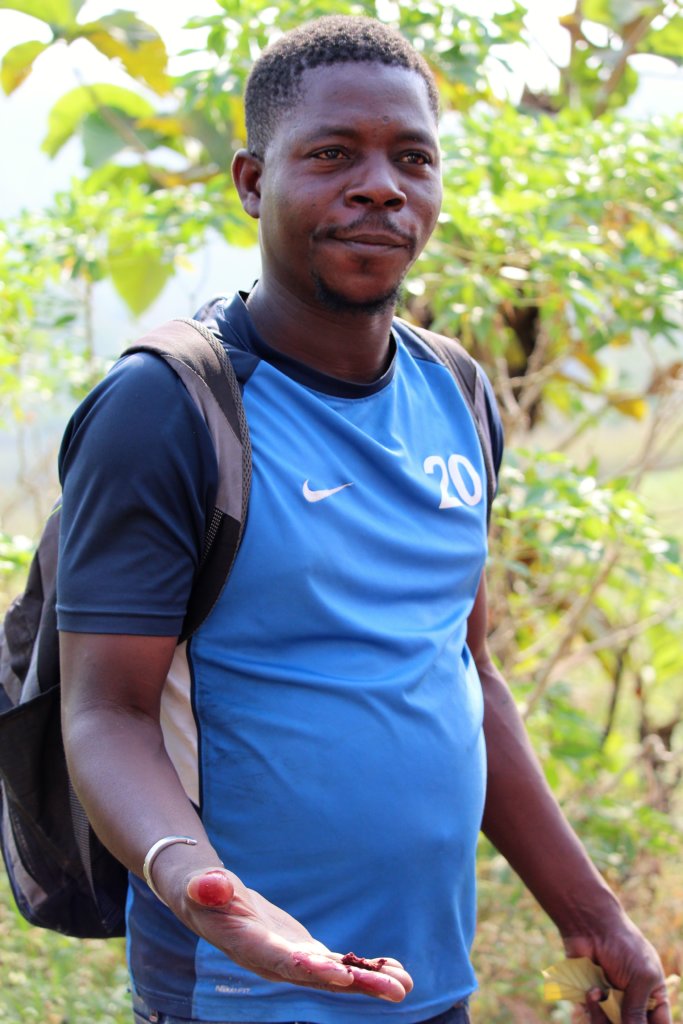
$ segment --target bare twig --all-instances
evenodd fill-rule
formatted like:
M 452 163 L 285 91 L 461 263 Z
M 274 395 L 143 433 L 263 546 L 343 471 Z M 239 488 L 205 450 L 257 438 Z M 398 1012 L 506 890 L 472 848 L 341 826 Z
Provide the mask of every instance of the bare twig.
M 551 681 L 556 665 L 565 657 L 574 638 L 579 624 L 593 601 L 596 594 L 608 578 L 613 568 L 620 556 L 620 552 L 616 547 L 607 555 L 600 569 L 596 575 L 586 593 L 577 599 L 571 607 L 563 620 L 563 635 L 554 654 L 550 657 L 538 678 L 534 689 L 521 710 L 522 718 L 527 718 L 543 695 Z
M 599 117 L 606 111 L 612 94 L 618 86 L 626 70 L 628 59 L 637 51 L 637 47 L 647 34 L 653 21 L 661 14 L 661 4 L 659 9 L 642 15 L 626 27 L 626 33 L 623 37 L 623 46 L 609 76 L 600 89 L 598 94 L 594 111 L 594 117 Z
M 568 450 L 574 442 L 578 440 L 586 430 L 590 429 L 609 408 L 609 402 L 606 398 L 599 407 L 586 413 L 586 415 L 561 439 L 554 446 L 556 450 L 564 452 Z
M 606 648 L 618 648 L 629 643 L 652 627 L 666 621 L 674 613 L 680 609 L 682 603 L 672 601 L 657 612 L 647 617 L 618 628 L 590 642 L 585 643 L 580 650 L 561 661 L 556 661 L 548 683 L 552 682 L 562 673 L 567 673 L 574 670 L 595 653 Z

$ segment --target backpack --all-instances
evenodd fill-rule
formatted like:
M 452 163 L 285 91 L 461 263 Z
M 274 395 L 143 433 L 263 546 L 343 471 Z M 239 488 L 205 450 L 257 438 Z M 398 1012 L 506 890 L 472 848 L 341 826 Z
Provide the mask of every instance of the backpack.
M 107 851 L 95 834 L 69 780 L 61 734 L 59 654 L 55 603 L 60 509 L 58 502 L 47 521 L 28 573 L 26 589 L 9 607 L 0 636 L 0 743 L 1 845 L 12 892 L 20 912 L 32 924 L 79 938 L 106 938 L 125 934 L 124 913 L 128 870 Z M 190 320 L 174 320 L 153 331 L 123 353 L 150 351 L 164 359 L 181 378 L 206 420 L 218 457 L 217 505 L 207 526 L 202 554 L 179 640 L 186 640 L 206 618 L 219 596 L 235 559 L 245 521 L 251 478 L 251 452 L 239 385 L 224 347 L 203 324 Z
M 112 856 L 95 835 L 69 780 L 61 734 L 59 657 L 55 602 L 60 503 L 47 520 L 28 574 L 25 590 L 10 606 L 0 632 L 0 840 L 12 892 L 20 912 L 31 924 L 80 938 L 106 938 L 124 935 L 128 870 Z M 213 439 L 218 459 L 217 505 L 207 526 L 203 551 L 179 640 L 187 639 L 200 626 L 219 597 L 236 556 L 246 518 L 251 476 L 251 451 L 239 384 L 223 345 L 215 338 L 216 325 L 211 315 L 218 300 L 211 301 L 195 315 L 203 320 L 173 320 L 152 332 L 122 353 L 150 351 L 164 359 L 180 376 L 203 415 Z M 481 373 L 476 364 L 456 341 L 404 324 L 417 334 L 455 377 L 473 415 L 483 452 L 487 476 L 488 515 L 496 484 L 491 429 Z

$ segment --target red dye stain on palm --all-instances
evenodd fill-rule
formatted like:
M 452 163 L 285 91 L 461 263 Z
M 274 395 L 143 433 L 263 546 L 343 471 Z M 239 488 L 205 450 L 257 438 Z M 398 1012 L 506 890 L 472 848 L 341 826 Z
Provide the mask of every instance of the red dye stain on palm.
M 349 952 L 342 958 L 341 963 L 347 966 L 359 967 L 365 970 L 376 972 L 380 971 L 387 961 L 386 958 L 381 958 L 373 962 L 361 957 L 356 956 L 353 952 Z
M 195 881 L 195 891 L 193 895 L 197 902 L 208 907 L 218 907 L 230 902 L 234 894 L 234 887 L 228 878 L 221 872 L 208 872 Z

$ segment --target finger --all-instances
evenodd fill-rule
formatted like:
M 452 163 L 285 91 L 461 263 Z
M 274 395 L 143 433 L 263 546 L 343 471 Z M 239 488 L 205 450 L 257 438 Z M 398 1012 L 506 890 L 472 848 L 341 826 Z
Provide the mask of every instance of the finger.
M 625 991 L 622 1007 L 622 1024 L 645 1024 L 649 1021 L 657 1021 L 667 1024 L 670 1019 L 666 1002 L 667 994 L 665 985 L 662 984 L 653 989 L 652 984 L 638 985 L 633 984 Z M 651 997 L 656 1001 L 659 1017 L 653 1016 L 655 1011 L 648 1015 L 648 1005 Z M 662 1006 L 663 1010 L 658 1008 Z
M 219 868 L 201 872 L 193 876 L 189 881 L 186 889 L 188 897 L 199 905 L 210 908 L 216 908 L 223 907 L 231 903 L 235 892 L 233 884 L 225 871 Z
M 668 992 L 666 986 L 662 985 L 657 989 L 652 992 L 651 1000 L 656 1005 L 648 1012 L 648 1021 L 652 1024 L 672 1024 L 672 1015 L 668 1000 Z
M 403 988 L 406 994 L 413 990 L 414 984 L 410 975 L 399 963 L 396 967 L 393 963 L 387 962 L 381 969 L 381 973 L 388 975 L 395 979 Z
M 301 951 L 293 953 L 291 959 L 293 979 L 310 984 L 330 985 L 342 988 L 350 988 L 354 983 L 354 978 L 350 969 L 331 957 L 324 954 L 310 953 Z
M 359 957 L 352 953 L 348 953 L 343 956 L 339 954 L 331 954 L 343 964 L 352 968 L 358 968 L 365 971 L 383 973 L 396 979 L 402 986 L 406 992 L 410 992 L 414 986 L 412 979 L 401 963 L 396 959 L 387 957 L 367 958 Z M 358 976 L 362 978 L 363 974 Z
M 298 951 L 292 955 L 292 980 L 307 985 L 337 988 L 364 994 L 396 1003 L 402 1001 L 412 986 L 412 979 L 403 971 L 405 983 L 382 970 L 370 970 L 341 963 L 341 960 L 323 954 Z M 394 972 L 403 968 L 391 968 Z
M 376 958 L 367 960 L 369 964 L 376 968 L 376 972 L 387 975 L 395 979 L 403 988 L 406 993 L 412 991 L 413 987 L 413 981 L 410 975 L 399 961 L 391 958 Z
M 402 971 L 402 976 L 396 976 L 397 968 L 392 968 L 391 973 L 386 972 L 384 968 L 378 971 L 370 971 L 366 969 L 352 966 L 348 969 L 353 973 L 354 983 L 353 991 L 359 992 L 392 1002 L 397 1003 L 402 1001 L 413 986 L 412 980 L 406 971 Z
M 401 963 L 397 959 L 384 957 L 378 958 L 370 958 L 358 957 L 352 953 L 348 953 L 341 958 L 342 964 L 365 971 L 382 973 L 393 977 L 403 988 L 406 993 L 410 992 L 413 987 L 412 979 Z M 365 975 L 359 975 L 362 981 Z
M 622 1024 L 647 1024 L 648 1019 L 647 1012 L 647 1000 L 633 998 L 628 1001 L 625 997 L 622 1006 Z
M 586 993 L 586 998 L 585 1009 L 591 1024 L 604 1024 L 609 1021 L 600 1006 L 600 1002 L 605 998 L 605 994 L 598 986 Z

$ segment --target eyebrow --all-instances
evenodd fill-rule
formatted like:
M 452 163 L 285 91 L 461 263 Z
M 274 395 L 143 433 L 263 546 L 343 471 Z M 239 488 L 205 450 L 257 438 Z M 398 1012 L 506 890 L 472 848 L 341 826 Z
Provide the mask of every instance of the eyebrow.
M 308 132 L 302 141 L 306 143 L 312 143 L 321 137 L 332 136 L 353 139 L 359 135 L 358 131 L 346 125 L 324 124 L 315 127 L 312 131 Z M 438 146 L 438 142 L 435 136 L 421 130 L 407 129 L 398 133 L 396 137 L 398 141 L 407 142 L 434 147 Z

